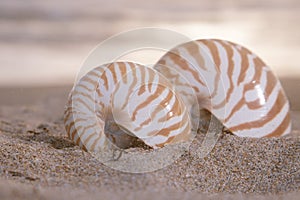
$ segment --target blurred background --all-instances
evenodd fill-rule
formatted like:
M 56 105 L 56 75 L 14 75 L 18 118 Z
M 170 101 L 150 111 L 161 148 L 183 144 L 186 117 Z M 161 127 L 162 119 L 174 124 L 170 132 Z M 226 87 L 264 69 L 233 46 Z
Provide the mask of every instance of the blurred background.
M 214 0 L 192 0 L 188 1 L 178 0 L 153 0 L 149 1 L 127 0 L 80 0 L 76 1 L 68 0 L 47 0 L 43 1 L 31 0 L 0 0 L 0 88 L 48 87 L 72 85 L 83 62 L 93 48 L 105 39 L 121 32 L 137 28 L 148 27 L 164 28 L 176 31 L 193 39 L 210 38 L 219 38 L 233 41 L 246 46 L 260 56 L 274 71 L 280 78 L 287 89 L 287 93 L 291 96 L 290 85 L 300 87 L 300 68 L 298 59 L 300 55 L 300 0 L 294 0 L 224 0 L 220 1 Z
M 191 0 L 187 1 L 179 0 L 153 0 L 149 1 L 127 0 L 41 0 L 0 0 L 0 117 L 33 120 L 56 120 L 61 115 L 69 92 L 83 63 L 89 54 L 99 43 L 116 34 L 138 28 L 149 27 L 154 27 L 172 30 L 187 36 L 192 39 L 215 38 L 230 40 L 243 45 L 255 52 L 270 66 L 280 79 L 290 100 L 294 123 L 294 129 L 300 130 L 300 114 L 295 114 L 300 112 L 300 69 L 299 65 L 300 51 L 300 0 Z M 111 49 L 116 49 L 122 45 L 144 40 L 143 38 L 132 37 L 111 44 L 107 51 Z M 151 57 L 154 52 L 149 51 L 147 56 Z
M 0 0 L 0 86 L 4 87 L 19 86 L 43 86 L 72 84 L 78 71 L 89 52 L 99 43 L 115 34 L 136 28 L 149 27 L 165 28 L 179 32 L 193 39 L 208 38 L 220 38 L 240 43 L 251 49 L 270 65 L 279 77 L 300 77 L 299 57 L 300 53 L 300 0 L 249 0 L 243 1 L 237 0 L 207 1 L 192 0 L 188 1 L 176 0 L 153 0 L 149 1 L 127 0 L 80 0 L 76 1 L 66 0 L 51 0 L 46 1 L 28 0 L 24 1 L 14 0 Z

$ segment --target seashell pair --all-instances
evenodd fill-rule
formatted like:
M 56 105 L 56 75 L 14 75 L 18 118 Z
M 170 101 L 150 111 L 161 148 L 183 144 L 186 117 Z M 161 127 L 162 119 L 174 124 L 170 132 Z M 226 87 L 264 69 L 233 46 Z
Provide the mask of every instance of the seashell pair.
M 133 143 L 140 141 L 153 148 L 159 148 L 172 143 L 189 140 L 191 136 L 191 130 L 197 126 L 197 118 L 193 115 L 201 109 L 206 109 L 222 122 L 224 126 L 234 134 L 241 137 L 278 137 L 288 134 L 291 130 L 291 126 L 288 101 L 279 81 L 274 75 L 268 66 L 258 57 L 246 48 L 228 41 L 210 39 L 212 40 L 198 40 L 179 45 L 168 52 L 154 65 L 153 69 L 139 64 L 128 62 L 119 62 L 102 65 L 90 71 L 74 85 L 69 97 L 65 112 L 64 121 L 66 130 L 70 139 L 83 148 L 89 151 L 100 151 L 109 147 L 113 144 L 123 148 L 129 147 Z

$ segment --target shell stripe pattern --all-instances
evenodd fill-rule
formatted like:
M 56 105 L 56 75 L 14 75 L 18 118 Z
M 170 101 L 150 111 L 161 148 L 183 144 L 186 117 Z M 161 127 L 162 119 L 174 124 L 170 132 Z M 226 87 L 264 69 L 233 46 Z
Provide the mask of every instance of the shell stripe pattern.
M 199 106 L 208 110 L 213 114 L 231 131 L 236 135 L 244 137 L 273 137 L 285 135 L 291 131 L 291 126 L 289 110 L 289 103 L 279 81 L 274 75 L 268 66 L 257 56 L 247 49 L 239 45 L 228 41 L 211 39 L 193 41 L 179 45 L 168 52 L 158 61 L 154 68 L 160 72 L 175 85 L 177 90 L 183 98 L 186 104 L 190 104 L 188 89 L 192 87 L 197 96 Z M 179 74 L 189 81 L 189 86 L 177 77 Z
M 83 148 L 89 151 L 100 151 L 110 147 L 109 138 L 113 138 L 120 137 L 121 141 L 123 136 L 112 133 L 105 133 L 105 127 L 111 118 L 124 130 L 124 134 L 129 133 L 140 139 L 146 144 L 154 148 L 158 148 L 168 144 L 180 141 L 185 141 L 189 139 L 191 126 L 188 112 L 177 92 L 172 89 L 171 83 L 159 73 L 152 69 L 141 65 L 129 62 L 117 62 L 104 65 L 93 69 L 80 79 L 73 88 L 70 94 L 65 111 L 65 127 L 70 139 Z

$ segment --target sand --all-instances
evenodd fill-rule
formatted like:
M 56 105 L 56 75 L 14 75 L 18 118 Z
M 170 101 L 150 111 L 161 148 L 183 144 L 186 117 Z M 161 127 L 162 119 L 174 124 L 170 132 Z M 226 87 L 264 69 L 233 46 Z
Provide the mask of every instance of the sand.
M 294 110 L 291 115 L 295 125 L 292 134 L 283 138 L 259 139 L 241 138 L 228 134 L 222 134 L 216 145 L 207 157 L 200 159 L 192 153 L 200 146 L 205 135 L 200 130 L 189 150 L 173 163 L 165 168 L 148 173 L 125 173 L 110 168 L 104 165 L 90 154 L 83 151 L 72 143 L 67 137 L 63 126 L 62 112 L 70 87 L 53 88 L 1 89 L 0 125 L 0 199 L 67 199 L 72 198 L 81 199 L 97 197 L 116 199 L 123 197 L 127 199 L 142 197 L 146 199 L 154 198 L 161 199 L 171 196 L 176 199 L 205 198 L 216 199 L 223 197 L 236 199 L 245 198 L 271 199 L 287 197 L 296 199 L 300 192 L 300 129 L 296 122 L 300 117 L 300 110 Z M 138 151 L 148 151 L 140 149 Z

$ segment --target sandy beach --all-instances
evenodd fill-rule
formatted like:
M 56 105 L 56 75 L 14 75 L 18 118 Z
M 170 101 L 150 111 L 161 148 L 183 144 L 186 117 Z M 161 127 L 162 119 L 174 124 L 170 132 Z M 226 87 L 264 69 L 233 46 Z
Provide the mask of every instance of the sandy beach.
M 292 113 L 292 117 L 294 124 L 293 133 L 283 138 L 258 139 L 242 138 L 227 134 L 223 135 L 218 141 L 212 152 L 202 160 L 191 154 L 201 143 L 205 134 L 199 133 L 189 151 L 168 167 L 149 173 L 138 174 L 126 173 L 111 169 L 103 164 L 88 153 L 83 151 L 72 143 L 67 137 L 63 125 L 62 114 L 66 99 L 71 86 L 47 88 L 0 89 L 1 96 L 8 98 L 1 98 L 0 117 L 0 199 L 34 199 L 68 199 L 77 196 L 83 199 L 100 196 L 115 199 L 122 197 L 130 198 L 142 195 L 149 199 L 154 197 L 160 199 L 170 195 L 179 198 L 207 197 L 212 198 L 224 197 L 240 199 L 241 195 L 246 198 L 274 199 L 287 195 L 291 198 L 296 198 L 300 189 L 300 137 L 300 129 L 296 122 L 300 119 L 300 111 L 295 109 Z M 296 91 L 295 84 L 291 84 L 289 91 Z

